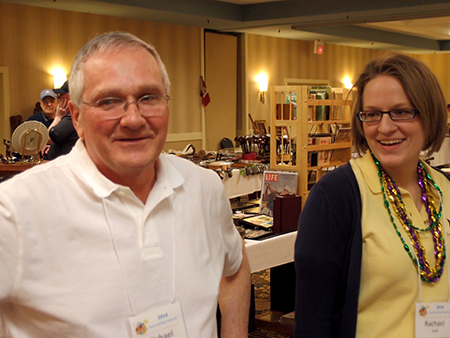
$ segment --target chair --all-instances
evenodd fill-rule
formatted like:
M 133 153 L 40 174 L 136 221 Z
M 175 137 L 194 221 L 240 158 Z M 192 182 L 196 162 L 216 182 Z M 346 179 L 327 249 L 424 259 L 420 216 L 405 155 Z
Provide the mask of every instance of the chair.
M 228 138 L 223 138 L 221 141 L 221 147 L 222 149 L 229 148 L 234 148 L 233 142 Z
M 10 116 L 10 125 L 11 135 L 18 126 L 23 123 L 23 118 L 20 114 L 18 115 Z

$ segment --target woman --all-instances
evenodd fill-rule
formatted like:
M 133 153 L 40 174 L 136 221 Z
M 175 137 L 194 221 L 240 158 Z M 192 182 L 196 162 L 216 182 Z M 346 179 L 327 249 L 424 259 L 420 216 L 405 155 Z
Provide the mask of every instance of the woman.
M 446 104 L 437 80 L 428 68 L 416 59 L 400 54 L 388 54 L 369 63 L 355 84 L 357 91 L 353 109 L 352 130 L 356 151 L 362 155 L 323 177 L 313 188 L 301 213 L 295 249 L 295 259 L 297 279 L 295 337 L 311 337 L 414 337 L 416 302 L 447 302 L 449 298 L 448 262 L 444 253 L 450 240 L 449 230 L 450 202 L 450 178 L 426 164 L 420 157 L 421 151 L 430 154 L 439 150 L 448 129 Z

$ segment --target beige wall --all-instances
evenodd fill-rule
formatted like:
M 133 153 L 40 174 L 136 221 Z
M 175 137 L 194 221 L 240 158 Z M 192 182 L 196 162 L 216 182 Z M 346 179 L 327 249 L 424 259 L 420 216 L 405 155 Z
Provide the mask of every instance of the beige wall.
M 204 136 L 201 101 L 199 93 L 199 77 L 202 73 L 202 51 L 203 45 L 201 28 L 140 20 L 128 19 L 19 5 L 0 2 L 0 67 L 7 67 L 9 74 L 9 115 L 22 114 L 25 118 L 30 115 L 41 90 L 45 88 L 53 88 L 53 81 L 49 71 L 55 66 L 63 67 L 69 74 L 71 64 L 78 50 L 90 39 L 97 34 L 114 30 L 123 30 L 128 31 L 155 45 L 164 60 L 173 84 L 170 104 L 171 116 L 169 130 L 169 144 L 165 147 L 181 150 L 186 143 L 194 143 L 198 149 L 202 146 L 201 140 Z M 340 86 L 343 78 L 347 75 L 354 80 L 365 64 L 380 51 L 325 44 L 323 55 L 313 55 L 313 42 L 292 40 L 254 35 L 245 35 L 239 48 L 244 54 L 238 59 L 244 61 L 239 76 L 238 115 L 243 119 L 236 123 L 241 132 L 250 132 L 248 113 L 256 120 L 269 120 L 269 103 L 260 103 L 258 88 L 254 78 L 261 70 L 269 74 L 269 86 L 284 85 L 284 78 L 314 78 L 329 79 L 332 86 Z M 450 73 L 447 68 L 450 63 L 450 54 L 430 54 L 416 56 L 431 67 L 439 79 L 447 100 L 450 101 Z M 0 116 L 0 123 L 4 124 L 5 118 Z M 1 125 L 0 132 L 9 128 Z M 4 148 L 0 146 L 0 153 L 4 152 Z
M 450 102 L 450 54 L 446 53 L 442 53 L 440 54 L 434 54 L 418 55 L 417 58 L 427 64 L 436 76 L 440 84 L 447 102 Z
M 69 75 L 71 65 L 76 54 L 87 41 L 96 35 L 107 31 L 124 30 L 134 34 L 156 47 L 165 63 L 172 81 L 170 108 L 171 114 L 169 133 L 182 134 L 189 137 L 190 133 L 202 133 L 201 104 L 199 93 L 199 76 L 201 72 L 201 28 L 103 16 L 4 3 L 0 2 L 0 65 L 9 69 L 10 115 L 21 114 L 25 119 L 32 113 L 35 102 L 39 100 L 39 93 L 46 88 L 53 88 L 53 78 L 50 72 L 53 67 L 58 66 L 64 68 Z M 0 154 L 5 150 L 0 147 Z
M 323 55 L 313 54 L 314 41 L 302 41 L 261 36 L 257 35 L 249 35 L 247 39 L 248 61 L 247 67 L 248 83 L 248 101 L 249 112 L 255 120 L 269 120 L 269 100 L 264 104 L 260 102 L 258 85 L 254 78 L 261 72 L 266 72 L 269 80 L 269 86 L 285 85 L 285 78 L 314 79 L 328 79 L 331 86 L 342 86 L 342 81 L 346 75 L 354 80 L 367 62 L 381 51 L 347 47 L 325 43 Z

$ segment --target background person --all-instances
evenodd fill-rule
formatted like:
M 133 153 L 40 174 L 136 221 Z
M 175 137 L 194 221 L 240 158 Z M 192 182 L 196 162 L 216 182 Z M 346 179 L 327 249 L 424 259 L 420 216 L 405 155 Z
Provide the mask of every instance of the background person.
M 327 174 L 313 187 L 301 213 L 295 249 L 296 281 L 295 337 L 365 337 L 415 337 L 415 308 L 417 302 L 447 302 L 449 298 L 448 264 L 445 253 L 449 241 L 450 179 L 420 160 L 421 151 L 432 153 L 439 150 L 447 131 L 447 112 L 443 94 L 435 77 L 424 64 L 413 58 L 399 54 L 388 54 L 369 63 L 355 84 L 357 92 L 353 110 L 352 129 L 356 149 L 362 156 Z
M 49 132 L 49 146 L 43 151 L 47 160 L 52 160 L 71 151 L 79 137 L 73 125 L 72 118 L 70 113 L 68 104 L 70 100 L 69 85 L 67 80 L 59 89 L 52 89 L 58 96 L 59 102 L 56 111 L 55 117 L 52 123 L 48 128 Z
M 216 173 L 172 155 L 161 154 L 168 131 L 170 82 L 164 65 L 153 47 L 127 33 L 115 32 L 94 37 L 78 54 L 71 69 L 70 84 L 71 100 L 69 104 L 75 127 L 81 138 L 69 154 L 31 169 L 0 185 L 0 318 L 0 322 L 11 337 L 128 337 L 152 328 L 158 315 L 171 320 L 170 327 L 160 325 L 158 334 L 169 334 L 184 327 L 188 337 L 216 337 L 216 309 L 219 300 L 222 317 L 222 337 L 247 337 L 250 290 L 250 272 L 243 242 L 233 224 L 231 208 L 222 183 Z M 48 207 L 49 199 L 53 202 L 50 214 Z
M 58 102 L 56 94 L 50 89 L 44 89 L 40 94 L 40 103 L 42 111 L 36 113 L 30 116 L 26 121 L 37 121 L 42 123 L 48 128 L 53 121 L 55 115 Z

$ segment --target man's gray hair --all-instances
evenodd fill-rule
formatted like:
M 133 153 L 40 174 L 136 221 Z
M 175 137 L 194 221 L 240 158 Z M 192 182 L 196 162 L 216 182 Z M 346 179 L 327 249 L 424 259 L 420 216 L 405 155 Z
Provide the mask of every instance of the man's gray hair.
M 69 79 L 71 100 L 75 106 L 80 107 L 84 88 L 84 70 L 85 64 L 89 57 L 98 51 L 102 52 L 108 49 L 126 47 L 141 47 L 147 50 L 156 60 L 163 78 L 166 94 L 169 95 L 170 89 L 170 80 L 165 66 L 155 48 L 132 34 L 125 32 L 116 31 L 103 34 L 96 37 L 89 41 L 78 53 L 73 63 Z

